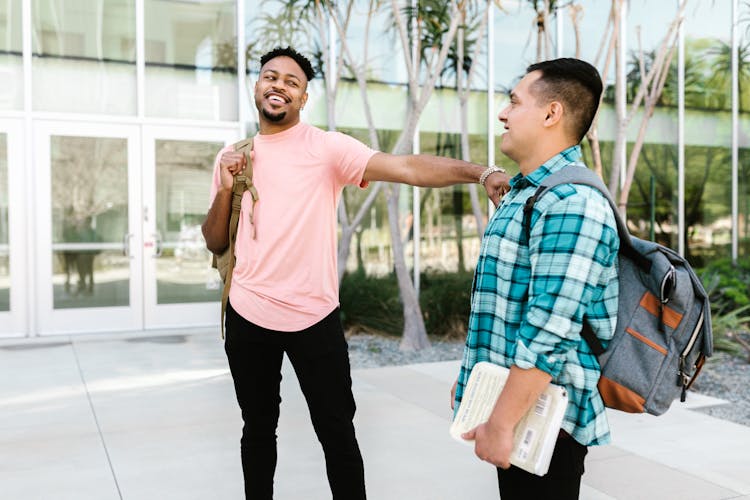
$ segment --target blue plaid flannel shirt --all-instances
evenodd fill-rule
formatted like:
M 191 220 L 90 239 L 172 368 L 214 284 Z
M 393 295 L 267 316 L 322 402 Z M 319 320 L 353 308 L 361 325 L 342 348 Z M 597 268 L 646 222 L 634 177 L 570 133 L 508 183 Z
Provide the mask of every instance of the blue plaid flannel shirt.
M 602 398 L 596 388 L 600 373 L 599 363 L 580 334 L 584 314 L 605 348 L 614 333 L 618 304 L 617 257 L 619 242 L 614 216 L 608 202 L 598 190 L 589 186 L 566 184 L 551 189 L 533 206 L 531 238 L 527 245 L 523 227 L 523 208 L 526 201 L 548 175 L 563 168 L 583 168 L 580 146 L 574 146 L 558 154 L 527 176 L 517 175 L 510 180 L 511 189 L 489 222 L 483 240 L 474 278 L 467 338 L 456 391 L 456 403 L 460 402 L 471 369 L 477 362 L 486 361 L 507 367 L 537 368 L 551 375 L 552 382 L 567 387 L 569 402 L 562 428 L 583 445 L 605 444 L 611 440 Z

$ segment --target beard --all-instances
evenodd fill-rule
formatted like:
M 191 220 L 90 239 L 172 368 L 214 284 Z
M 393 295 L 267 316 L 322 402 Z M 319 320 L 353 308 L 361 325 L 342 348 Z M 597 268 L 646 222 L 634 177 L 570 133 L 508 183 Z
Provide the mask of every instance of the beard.
M 281 112 L 276 114 L 273 114 L 266 110 L 267 109 L 262 108 L 261 111 L 262 115 L 268 120 L 272 122 L 278 122 L 284 119 L 286 115 L 286 111 Z

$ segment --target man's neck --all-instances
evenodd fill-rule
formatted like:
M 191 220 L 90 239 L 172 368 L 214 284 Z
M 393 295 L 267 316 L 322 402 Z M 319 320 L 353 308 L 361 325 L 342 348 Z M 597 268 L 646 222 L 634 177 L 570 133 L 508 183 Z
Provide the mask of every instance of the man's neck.
M 289 129 L 300 123 L 300 119 L 293 123 L 288 123 L 280 124 L 261 118 L 259 124 L 259 133 L 262 135 L 270 135 L 279 133 Z
M 540 148 L 536 150 L 529 156 L 518 162 L 520 172 L 524 177 L 530 174 L 556 155 L 577 144 L 568 142 L 563 143 L 561 142 L 558 144 Z

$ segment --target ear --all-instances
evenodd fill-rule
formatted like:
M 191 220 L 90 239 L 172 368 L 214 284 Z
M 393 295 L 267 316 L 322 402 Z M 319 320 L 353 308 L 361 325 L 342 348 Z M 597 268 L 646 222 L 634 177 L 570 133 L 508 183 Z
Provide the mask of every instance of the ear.
M 308 94 L 309 93 L 305 92 L 302 97 L 302 103 L 300 109 L 304 109 L 305 106 L 308 99 Z
M 558 101 L 551 101 L 547 106 L 547 112 L 544 123 L 544 127 L 550 127 L 555 125 L 559 123 L 562 119 L 564 111 L 563 105 Z

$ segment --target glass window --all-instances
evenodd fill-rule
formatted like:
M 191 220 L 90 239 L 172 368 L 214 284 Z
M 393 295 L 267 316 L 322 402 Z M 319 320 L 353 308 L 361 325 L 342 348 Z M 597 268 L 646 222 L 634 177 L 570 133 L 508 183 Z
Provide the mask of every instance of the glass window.
M 480 223 L 483 229 L 487 222 L 487 197 L 483 187 L 476 185 L 457 185 L 444 188 L 430 188 L 421 190 L 421 266 L 423 270 L 433 270 L 455 272 L 464 272 L 474 270 L 479 254 L 481 236 L 478 230 Z M 462 158 L 461 133 L 447 133 L 439 132 L 424 132 L 420 134 L 421 151 L 426 154 L 455 158 Z M 472 134 L 468 136 L 470 151 L 469 156 L 472 162 L 482 163 L 486 162 L 487 156 L 486 134 Z M 469 189 L 476 189 L 478 203 L 476 207 L 472 205 Z
M 54 308 L 69 308 L 125 306 L 130 304 L 129 288 L 130 276 L 128 213 L 128 171 L 127 140 L 118 138 L 51 136 L 53 288 Z
M 0 311 L 10 311 L 10 279 L 9 256 L 9 219 L 8 164 L 7 134 L 0 134 Z
M 349 47 L 354 60 L 360 62 L 364 56 L 365 48 L 365 42 L 368 42 L 367 48 L 368 58 L 368 78 L 377 81 L 394 84 L 407 84 L 408 80 L 401 41 L 392 22 L 393 16 L 392 7 L 389 2 L 384 2 L 375 11 L 371 12 L 365 7 L 358 8 L 352 19 L 348 39 Z M 365 39 L 365 30 L 369 20 L 369 41 Z
M 234 121 L 238 118 L 236 69 L 236 20 L 235 0 L 199 0 L 187 2 L 182 0 L 145 0 L 145 36 L 146 80 L 145 103 L 147 116 L 192 119 Z
M 563 57 L 578 57 L 602 68 L 610 37 L 603 41 L 602 39 L 608 26 L 608 19 L 612 3 L 593 0 L 585 0 L 564 5 L 558 13 L 563 19 Z M 610 69 L 609 81 L 614 78 L 614 65 Z M 550 17 L 550 23 L 556 23 L 555 17 Z M 596 60 L 599 53 L 598 61 Z
M 157 229 L 159 234 L 160 246 L 157 263 L 157 304 L 218 301 L 222 294 L 216 271 L 209 266 L 211 255 L 207 249 L 201 230 L 201 224 L 205 218 L 206 204 L 206 186 L 211 184 L 214 157 L 223 144 L 207 142 L 167 140 L 157 140 L 155 146 L 156 170 L 156 193 Z
M 487 10 L 494 8 L 492 4 L 488 6 L 479 2 L 475 3 L 470 2 L 467 6 L 466 17 L 466 27 L 463 31 L 463 48 L 464 54 L 463 59 L 464 73 L 461 80 L 465 81 L 468 77 L 468 68 L 473 68 L 471 75 L 471 81 L 468 82 L 471 89 L 487 90 L 487 45 L 488 41 Z M 458 66 L 457 56 L 449 55 L 449 62 L 454 61 L 453 68 Z M 454 53 L 458 55 L 458 37 L 454 44 L 456 48 Z M 451 73 L 455 75 L 455 70 L 451 69 Z M 459 31 L 457 37 L 462 33 Z
M 677 248 L 677 96 L 677 61 L 675 53 L 670 66 L 667 86 L 657 104 L 641 142 L 636 168 L 628 193 L 626 209 L 632 232 L 645 239 L 655 239 L 673 248 Z M 643 49 L 646 72 L 651 69 L 654 56 L 676 15 L 675 4 L 660 4 L 658 9 L 640 0 L 629 3 L 627 22 L 626 49 L 627 114 L 632 113 L 630 105 L 641 85 L 642 76 L 639 70 L 638 53 Z M 618 128 L 614 99 L 615 69 L 613 60 L 609 69 L 603 102 L 599 113 L 598 132 L 604 179 L 606 183 L 620 184 L 624 176 L 617 179 L 611 179 Z M 603 30 L 596 26 L 606 24 L 609 10 L 592 2 L 585 2 L 579 12 L 581 57 L 593 62 L 599 49 L 604 50 L 609 43 L 609 37 L 602 43 Z M 631 158 L 642 122 L 642 106 L 628 124 L 624 172 Z M 594 166 L 589 140 L 583 143 L 587 165 Z M 575 56 L 575 44 L 570 48 L 566 42 L 565 55 Z M 600 54 L 597 67 L 603 67 L 606 54 Z
M 750 149 L 744 148 L 739 150 L 739 154 L 738 218 L 739 244 L 738 253 L 741 259 L 750 259 Z M 750 130 L 746 123 L 744 130 Z
M 346 266 L 347 272 L 355 272 L 373 276 L 383 276 L 393 272 L 393 262 L 391 248 L 391 243 L 385 195 L 381 192 L 365 214 L 360 225 L 356 228 L 350 244 L 350 250 Z M 349 210 L 350 217 L 358 211 L 373 187 L 364 190 L 349 187 L 344 190 L 342 201 Z
M 351 241 L 349 255 L 346 268 L 348 272 L 362 272 L 368 275 L 383 276 L 393 272 L 393 255 L 391 249 L 391 239 L 386 200 L 385 194 L 381 191 L 364 215 L 362 222 L 356 229 Z M 341 202 L 348 212 L 350 221 L 360 209 L 373 188 L 373 183 L 368 189 L 361 189 L 351 186 L 344 188 Z M 391 150 L 397 140 L 399 131 L 386 129 L 376 131 L 383 151 Z M 369 143 L 369 133 L 367 129 L 358 128 L 342 130 L 346 133 L 365 143 Z M 406 199 L 410 204 L 410 198 L 411 187 L 404 187 L 400 195 L 402 211 L 411 212 L 411 206 L 406 206 L 402 200 Z M 401 217 L 403 234 L 408 236 L 410 232 L 410 221 Z M 408 259 L 411 254 L 411 245 L 409 243 L 405 250 Z
M 685 26 L 686 52 L 685 76 L 686 82 L 686 115 L 685 124 L 686 150 L 685 182 L 686 254 L 694 266 L 703 266 L 711 259 L 731 256 L 731 187 L 731 119 L 731 5 L 727 2 L 714 2 L 704 0 L 690 3 L 686 10 Z M 747 66 L 744 70 L 747 75 L 750 59 L 746 54 L 739 64 Z
M 136 110 L 135 27 L 135 0 L 103 0 L 96 2 L 85 0 L 51 0 L 32 3 L 33 99 L 34 109 L 44 111 L 99 113 L 118 115 L 134 115 Z
M 0 4 L 0 79 L 3 83 L 0 87 L 0 110 L 18 110 L 23 109 L 23 78 L 22 45 L 21 0 L 8 0 Z
M 312 7 L 298 5 L 289 7 L 288 3 L 277 0 L 245 0 L 246 9 L 246 49 L 249 70 L 256 73 L 259 69 L 259 56 L 274 47 L 291 45 L 301 52 L 311 57 L 314 66 L 319 73 L 324 64 L 323 37 L 328 38 L 329 24 L 321 21 Z M 355 2 L 347 26 L 342 26 L 347 31 L 346 42 L 349 54 L 356 64 L 361 64 L 367 51 L 366 72 L 368 80 L 391 83 L 404 83 L 408 81 L 403 60 L 401 43 L 392 25 L 392 9 L 389 3 L 375 2 L 375 8 L 371 11 L 368 2 Z M 345 53 L 337 31 L 335 37 L 338 41 L 337 53 Z M 344 77 L 351 77 L 350 69 L 344 68 Z
M 502 10 L 496 10 L 494 16 L 494 32 L 495 36 L 494 47 L 495 90 L 502 92 L 509 92 L 523 76 L 528 65 L 536 61 L 536 46 L 530 43 L 532 33 L 531 29 L 535 18 L 535 12 L 528 6 L 528 2 L 517 2 L 507 6 Z
M 747 140 L 750 136 L 750 4 L 741 1 L 739 17 L 739 33 L 740 37 L 739 46 L 739 90 L 740 94 L 739 155 L 738 176 L 739 180 L 738 191 L 738 232 L 739 246 L 738 251 L 740 258 L 746 259 L 750 258 L 750 140 Z

